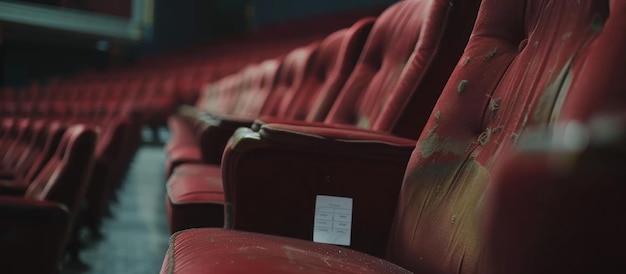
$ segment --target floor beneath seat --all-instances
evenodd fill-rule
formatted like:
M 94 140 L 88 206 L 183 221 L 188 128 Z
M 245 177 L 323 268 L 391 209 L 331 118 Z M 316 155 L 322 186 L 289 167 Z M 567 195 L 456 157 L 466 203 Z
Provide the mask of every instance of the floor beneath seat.
M 78 273 L 85 274 L 116 273 L 120 274 L 127 273 L 158 273 L 168 246 L 169 234 L 164 204 L 165 186 L 165 176 L 163 167 L 165 160 L 163 145 L 143 145 L 138 151 L 123 185 L 118 192 L 118 201 L 112 204 L 112 216 L 105 221 L 102 228 L 104 239 L 91 244 L 81 251 L 81 258 L 89 265 L 89 269 L 65 268 L 61 274 L 71 274 Z

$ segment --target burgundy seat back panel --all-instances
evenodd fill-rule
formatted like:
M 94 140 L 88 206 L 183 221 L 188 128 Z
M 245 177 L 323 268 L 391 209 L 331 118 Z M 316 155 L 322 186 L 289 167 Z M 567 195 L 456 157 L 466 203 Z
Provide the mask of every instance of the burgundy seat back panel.
M 398 80 L 404 68 L 409 61 L 412 53 L 418 40 L 429 1 L 416 1 L 411 0 L 400 2 L 389 8 L 379 16 L 369 36 L 359 60 L 353 72 L 330 111 L 325 122 L 330 123 L 352 124 L 370 128 L 370 121 L 375 119 L 368 114 L 378 111 L 373 104 L 382 99 L 391 92 Z
M 374 18 L 364 18 L 353 25 L 352 27 L 338 31 L 330 35 L 321 42 L 315 60 L 311 65 L 310 71 L 306 75 L 301 89 L 298 91 L 297 98 L 289 107 L 284 118 L 292 119 L 303 120 L 309 116 L 308 121 L 322 121 L 325 117 L 338 94 L 352 72 L 375 20 Z
M 388 251 L 389 259 L 415 272 L 436 273 L 481 273 L 483 253 L 480 243 L 480 210 L 484 191 L 499 153 L 515 141 L 517 136 L 527 124 L 548 124 L 554 105 L 546 102 L 554 102 L 564 88 L 564 82 L 571 63 L 584 46 L 597 35 L 598 30 L 591 27 L 598 18 L 606 18 L 607 6 L 606 1 L 539 1 L 530 0 L 506 2 L 485 1 L 482 5 L 472 36 L 463 55 L 437 103 L 418 142 L 406 172 Z
M 624 183 L 624 133 L 626 101 L 626 86 L 621 84 L 626 73 L 626 16 L 626 1 L 610 1 L 610 14 L 603 27 L 603 13 L 598 13 L 590 28 L 603 30 L 575 59 L 564 84 L 570 87 L 561 94 L 566 99 L 556 100 L 551 119 L 565 123 L 570 130 L 560 136 L 558 131 L 547 139 L 535 138 L 526 141 L 545 149 L 537 150 L 521 149 L 500 165 L 490 188 L 485 230 L 493 273 L 621 273 L 625 270 L 626 254 L 623 248 L 626 244 L 623 204 Z M 560 146 L 581 135 L 588 141 L 581 147 L 565 149 Z M 534 144 L 547 143 L 543 147 Z

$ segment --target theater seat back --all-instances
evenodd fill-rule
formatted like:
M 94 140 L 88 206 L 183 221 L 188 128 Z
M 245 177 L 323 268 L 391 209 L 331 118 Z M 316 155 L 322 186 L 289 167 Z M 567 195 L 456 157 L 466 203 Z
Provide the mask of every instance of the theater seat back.
M 327 116 L 324 122 L 354 125 L 363 128 L 393 133 L 400 136 L 416 139 L 421 129 L 417 124 L 423 124 L 428 116 L 468 39 L 480 1 L 464 1 L 432 0 L 428 1 L 409 0 L 399 2 L 387 9 L 376 21 L 354 70 Z M 409 115 L 405 115 L 408 109 L 412 111 Z M 410 120 L 399 123 L 401 119 Z
M 235 84 L 236 84 L 238 75 L 234 74 L 223 78 L 217 82 L 210 84 L 205 88 L 205 92 L 208 92 L 209 94 L 201 109 L 205 111 L 211 113 L 220 114 L 227 114 L 231 113 L 234 107 L 236 102 L 237 92 Z
M 258 112 L 258 108 L 256 109 L 252 106 L 250 104 L 253 100 L 256 94 L 255 83 L 257 80 L 259 74 L 257 66 L 258 65 L 252 64 L 247 66 L 237 73 L 237 87 L 236 94 L 237 98 L 233 107 L 231 114 L 240 115 L 250 115 L 251 113 Z
M 265 101 L 261 110 L 260 114 L 264 116 L 277 116 L 280 111 L 281 105 L 284 106 L 291 102 L 296 92 L 301 88 L 305 73 L 317 54 L 318 43 L 316 42 L 307 46 L 295 49 L 288 53 L 282 61 L 277 77 L 276 81 L 270 93 Z
M 597 95 L 593 87 L 573 95 L 573 83 L 587 80 L 592 74 L 584 68 L 593 66 L 604 53 L 601 46 L 590 47 L 602 32 L 604 23 L 609 14 L 609 1 L 568 1 L 529 0 L 525 1 L 484 1 L 482 5 L 470 40 L 436 105 L 419 139 L 408 166 L 401 192 L 387 255 L 389 260 L 417 273 L 485 273 L 485 254 L 480 230 L 484 197 L 494 166 L 528 126 L 548 127 L 563 114 L 578 110 L 566 109 L 567 103 L 585 98 L 588 103 Z M 623 107 L 624 94 L 620 98 Z M 593 104 L 596 110 L 601 104 Z
M 301 87 L 294 96 L 293 102 L 285 103 L 287 105 L 282 106 L 280 116 L 287 119 L 304 120 L 305 118 L 309 121 L 322 121 L 325 117 L 330 107 L 335 100 L 339 92 L 352 72 L 375 20 L 374 18 L 364 18 L 349 28 L 338 31 L 330 35 L 320 43 L 317 54 L 306 73 Z
M 48 161 L 37 177 L 35 177 L 25 193 L 25 197 L 33 199 L 54 201 L 64 204 L 72 212 L 76 212 L 79 204 L 86 189 L 87 184 L 93 165 L 94 154 L 97 137 L 97 133 L 95 129 L 84 125 L 76 125 L 68 128 L 63 136 L 61 141 L 54 155 Z
M 38 120 L 33 122 L 32 128 L 33 134 L 30 139 L 24 152 L 16 158 L 15 166 L 16 174 L 23 176 L 29 168 L 31 168 L 33 163 L 41 154 L 45 146 L 47 136 L 46 133 L 48 122 L 45 120 Z
M 324 83 L 330 64 L 330 59 L 334 58 L 340 41 L 345 32 L 344 29 L 330 35 L 320 43 L 318 48 L 304 67 L 299 86 L 293 88 L 290 92 L 284 95 L 276 112 L 276 116 L 287 119 L 295 119 L 294 112 L 298 109 L 302 109 L 302 98 L 309 96 L 317 91 L 317 89 Z M 302 116 L 306 115 L 306 113 L 299 115 Z
M 33 161 L 31 167 L 25 175 L 23 179 L 27 182 L 31 182 L 41 171 L 45 166 L 48 161 L 49 161 L 56 151 L 67 128 L 67 126 L 62 123 L 58 121 L 54 121 L 49 123 L 45 133 L 46 137 L 45 143 L 42 149 L 42 153 Z

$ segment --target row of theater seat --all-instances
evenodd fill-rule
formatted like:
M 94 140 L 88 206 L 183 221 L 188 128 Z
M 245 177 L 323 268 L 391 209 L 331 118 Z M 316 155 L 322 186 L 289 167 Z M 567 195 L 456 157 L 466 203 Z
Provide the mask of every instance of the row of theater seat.
M 360 12 L 324 18 L 323 22 L 312 21 L 299 26 L 312 25 L 313 31 L 282 37 L 275 27 L 264 31 L 276 36 L 272 42 L 267 42 L 267 35 L 233 40 L 226 43 L 189 49 L 143 60 L 133 66 L 95 73 L 89 72 L 33 84 L 26 88 L 17 89 L 7 88 L 0 89 L 0 118 L 2 122 L 0 129 L 0 216 L 0 245 L 4 248 L 0 254 L 1 273 L 57 273 L 67 254 L 71 263 L 77 263 L 82 229 L 88 229 L 92 236 L 101 237 L 100 223 L 108 213 L 108 207 L 140 143 L 142 125 L 161 126 L 179 103 L 195 101 L 201 85 L 233 72 L 248 63 L 282 55 L 286 51 L 326 36 L 332 26 L 343 26 Z M 378 10 L 368 10 L 363 15 L 378 14 Z
M 68 77 L 58 78 L 48 82 L 46 88 L 77 90 L 77 96 L 104 96 L 110 99 L 119 99 L 138 102 L 152 101 L 147 105 L 158 105 L 143 114 L 147 119 L 146 123 L 153 127 L 165 125 L 167 117 L 175 111 L 174 106 L 185 103 L 190 104 L 196 101 L 200 87 L 205 83 L 214 81 L 235 72 L 250 63 L 280 56 L 291 49 L 309 43 L 327 35 L 332 30 L 349 24 L 361 16 L 379 14 L 380 8 L 347 12 L 284 24 L 279 24 L 259 29 L 252 34 L 231 37 L 220 43 L 190 47 L 181 50 L 154 56 L 148 56 L 128 67 L 116 67 L 103 72 L 85 72 Z M 37 97 L 37 88 L 17 91 L 18 97 Z M 51 96 L 58 96 L 59 92 L 50 92 Z
M 391 182 L 372 192 L 368 199 L 384 198 L 386 206 L 378 209 L 387 224 L 353 233 L 353 248 L 382 256 L 385 244 L 383 240 L 390 228 L 394 202 L 414 141 L 406 141 L 395 137 L 417 139 L 419 131 L 460 55 L 469 35 L 480 1 L 466 1 L 462 5 L 432 4 L 426 1 L 403 1 L 387 9 L 377 20 L 364 19 L 348 29 L 334 33 L 320 43 L 293 50 L 282 60 L 277 73 L 262 71 L 270 76 L 272 85 L 267 88 L 247 85 L 248 69 L 208 86 L 195 109 L 185 108 L 182 116 L 171 117 L 172 138 L 168 146 L 168 170 L 175 170 L 167 183 L 167 209 L 172 233 L 187 228 L 221 225 L 224 218 L 224 191 L 221 178 L 228 179 L 219 165 L 225 145 L 238 127 L 252 127 L 251 131 L 239 130 L 239 135 L 258 132 L 271 134 L 279 142 L 282 133 L 292 129 L 298 131 L 300 126 L 313 125 L 320 130 L 330 130 L 328 134 L 340 134 L 332 138 L 341 138 L 342 134 L 360 129 L 359 134 L 384 137 L 401 142 L 405 148 L 370 157 L 370 161 L 380 163 L 377 174 L 363 174 L 370 180 L 386 180 Z M 235 228 L 306 239 L 310 238 L 312 226 L 281 226 L 281 221 L 270 219 L 249 219 L 244 222 L 234 221 Z M 265 180 L 257 170 L 233 170 L 231 180 Z M 294 223 L 304 224 L 309 223 L 308 216 L 300 214 L 311 208 L 300 208 L 291 212 Z M 246 215 L 253 215 L 256 205 L 249 208 L 239 205 L 237 213 L 249 211 Z M 224 157 L 238 154 L 237 144 L 230 147 Z M 273 126 L 278 123 L 288 123 L 288 128 L 275 130 Z M 286 168 L 285 173 L 298 172 L 302 168 Z M 252 107 L 245 104 L 249 100 L 257 103 Z M 431 78 L 421 76 L 437 72 Z M 305 150 L 300 156 L 308 158 Z M 418 112 L 410 116 L 405 116 L 410 112 Z M 331 176 L 316 173 L 314 176 Z M 254 124 L 254 117 L 261 117 Z M 440 50 L 448 54 L 437 54 Z M 350 180 L 357 183 L 361 180 Z
M 626 89 L 620 83 L 626 72 L 626 3 L 621 1 L 403 0 L 390 7 L 376 19 L 365 19 L 318 42 L 293 50 L 283 58 L 263 61 L 206 86 L 194 107 L 184 107 L 167 121 L 173 136 L 166 148 L 168 177 L 166 202 L 172 235 L 161 273 L 231 272 L 252 270 L 257 273 L 304 272 L 396 273 L 407 272 L 426 273 L 618 273 L 626 268 L 624 225 L 620 194 L 624 194 L 624 117 Z M 316 204 L 321 195 L 352 198 L 348 248 L 311 242 L 318 214 Z
M 24 196 L 20 203 L 11 198 L 3 206 L 7 207 L 6 225 L 2 229 L 8 236 L 3 243 L 15 246 L 14 250 L 7 249 L 2 255 L 2 262 L 10 272 L 45 273 L 56 273 L 64 260 L 62 255 L 67 254 L 69 263 L 79 263 L 80 234 L 83 229 L 88 229 L 91 235 L 98 238 L 102 236 L 99 229 L 101 221 L 108 213 L 109 203 L 129 166 L 140 141 L 141 126 L 152 113 L 147 110 L 160 106 L 158 100 L 132 100 L 134 93 L 112 89 L 107 97 L 105 89 L 94 84 L 83 84 L 41 87 L 34 85 L 24 90 L 5 89 L 1 91 L 3 128 L 2 136 L 3 172 L 2 194 Z M 50 239 L 38 243 L 42 236 L 35 236 L 31 233 L 40 233 L 46 235 L 45 230 L 48 223 L 55 226 L 55 232 L 49 235 Z M 28 264 L 30 256 L 41 257 L 42 264 Z M 43 200 L 45 204 L 38 204 L 37 200 Z M 77 138 L 87 141 L 70 141 Z M 37 252 L 28 251 L 36 247 Z M 60 213 L 67 210 L 67 216 Z
M 0 190 L 0 236 L 2 271 L 8 273 L 57 273 L 67 245 L 69 254 L 76 259 L 77 249 L 76 235 L 79 212 L 82 206 L 92 173 L 98 136 L 98 130 L 91 125 L 67 123 L 61 121 L 2 118 L 0 143 L 3 157 L 1 166 L 2 171 Z

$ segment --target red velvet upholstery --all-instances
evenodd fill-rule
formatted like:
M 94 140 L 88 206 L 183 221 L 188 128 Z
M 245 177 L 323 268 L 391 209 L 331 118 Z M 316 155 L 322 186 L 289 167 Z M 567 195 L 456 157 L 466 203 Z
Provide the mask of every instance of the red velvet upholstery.
M 224 199 L 220 167 L 209 165 L 188 163 L 178 167 L 170 177 L 167 183 L 166 205 L 171 234 L 172 233 L 188 228 L 205 227 L 222 227 L 224 218 Z M 201 200 L 201 204 L 196 202 Z M 204 216 L 199 219 L 198 216 Z
M 286 119 L 304 120 L 310 113 L 315 112 L 312 117 L 321 117 L 314 120 L 322 120 L 341 89 L 352 72 L 375 20 L 374 18 L 366 18 L 359 21 L 349 28 L 338 31 L 330 35 L 321 42 L 317 50 L 317 54 L 312 60 L 310 65 L 305 71 L 301 85 L 292 91 L 291 98 L 287 97 L 283 98 L 277 116 Z
M 594 74 L 585 70 L 583 64 L 596 63 L 599 59 L 591 58 L 591 52 L 601 55 L 606 54 L 601 47 L 589 46 L 602 40 L 594 40 L 602 30 L 603 21 L 608 17 L 608 1 L 537 1 L 512 1 L 505 5 L 495 1 L 484 1 L 473 34 L 463 56 L 434 109 L 409 163 L 397 210 L 387 255 L 389 260 L 417 272 L 455 273 L 460 272 L 484 272 L 484 251 L 480 235 L 481 211 L 486 188 L 495 164 L 499 162 L 501 153 L 511 146 L 526 126 L 533 125 L 547 127 L 561 113 L 566 113 L 560 103 L 578 96 L 589 98 L 606 92 L 587 86 L 584 92 L 568 93 L 573 84 Z M 617 64 L 605 64 L 614 69 Z
M 261 110 L 261 115 L 276 116 L 281 112 L 281 108 L 286 108 L 291 102 L 294 96 L 301 87 L 304 81 L 304 77 L 316 57 L 319 43 L 316 42 L 306 47 L 298 48 L 290 52 L 284 59 L 281 66 L 276 83 L 267 99 L 264 103 Z
M 447 22 L 457 20 L 464 20 L 465 36 L 462 30 L 454 34 L 462 36 L 461 40 L 468 35 L 475 15 L 468 18 L 451 17 L 452 6 L 449 2 L 411 1 L 401 1 L 388 9 L 380 16 L 369 37 L 354 71 L 324 121 L 330 124 L 335 123 L 357 125 L 361 127 L 384 131 L 391 131 L 397 118 L 416 90 L 424 94 L 420 104 L 412 107 L 425 109 L 427 114 L 431 108 L 454 65 L 455 60 L 462 50 L 464 43 L 442 44 L 442 39 L 446 33 Z M 432 64 L 446 66 L 448 71 L 439 76 L 439 86 L 434 86 L 430 89 L 419 89 L 422 78 Z M 469 13 L 475 13 L 477 5 L 473 8 L 469 5 L 455 8 L 464 8 Z M 439 60 L 437 51 L 445 52 Z M 449 56 L 453 56 L 453 61 L 444 62 Z M 414 135 L 405 137 L 418 137 Z
M 625 109 L 624 86 L 620 84 L 624 74 L 625 1 L 549 1 L 550 0 L 504 1 L 483 1 L 471 38 L 425 126 L 408 164 L 396 209 L 386 256 L 389 261 L 416 273 L 487 273 L 491 267 L 481 230 L 484 200 L 488 199 L 486 189 L 496 166 L 528 125 L 554 130 L 554 121 L 587 120 L 592 114 Z M 623 188 L 616 183 L 624 176 L 618 167 L 623 165 L 623 138 L 616 154 L 605 154 L 608 157 L 598 164 L 607 166 L 591 171 L 576 169 L 576 172 L 563 178 L 564 174 L 547 174 L 542 170 L 542 157 L 523 158 L 522 175 L 538 178 L 538 182 L 522 181 L 517 170 L 494 191 L 501 196 L 494 201 L 506 207 L 492 213 L 492 223 L 503 223 L 503 232 L 492 226 L 493 238 L 502 241 L 490 243 L 502 261 L 494 262 L 495 273 L 555 273 L 623 269 L 623 238 L 620 234 L 615 239 L 619 242 L 607 245 L 612 236 L 594 242 L 598 228 L 591 225 L 603 208 L 618 217 L 600 218 L 600 225 L 614 226 L 602 232 L 621 234 L 623 223 L 616 203 Z M 285 157 L 283 154 L 254 153 L 271 142 L 262 139 L 263 132 L 233 144 L 233 150 L 249 150 L 249 153 L 224 154 L 226 203 L 232 203 L 235 228 L 238 221 L 239 203 L 255 204 L 256 208 L 245 218 L 257 218 L 262 229 L 269 208 L 293 209 L 299 204 L 278 207 L 282 201 L 270 184 L 272 181 L 259 179 L 273 172 L 268 165 L 260 166 L 269 156 L 273 165 Z M 172 249 L 178 242 L 175 239 L 189 232 L 190 240 L 185 237 L 184 242 L 210 238 L 211 240 L 193 246 L 191 250 L 201 250 L 206 259 L 224 250 L 233 250 L 244 245 L 221 240 L 221 238 L 237 237 L 239 232 L 216 231 L 212 228 L 179 233 L 173 240 Z M 556 195 L 565 193 L 566 180 L 580 176 L 582 179 L 609 172 L 617 176 L 598 180 L 598 188 L 591 188 L 588 193 L 572 185 L 572 196 Z M 194 251 L 168 254 L 186 263 L 177 272 L 210 267 L 212 261 L 184 260 L 195 257 Z M 239 174 L 258 184 L 252 189 L 255 193 L 241 199 L 240 192 L 228 193 L 231 188 L 243 186 L 242 190 L 255 184 L 230 184 L 229 176 Z M 571 238 L 570 230 L 580 239 L 582 247 L 592 246 L 590 259 L 563 248 L 580 248 L 570 243 L 558 244 Z M 290 185 L 280 184 L 284 193 L 309 187 L 313 177 L 305 175 Z M 603 199 L 605 191 L 614 191 L 606 200 L 589 207 L 580 206 L 582 194 L 594 201 Z M 239 159 L 258 157 L 254 164 L 231 165 L 228 156 Z M 532 197 L 542 198 L 545 193 L 564 202 L 565 208 L 559 208 L 559 201 L 548 201 L 548 209 L 541 206 L 547 204 Z M 538 235 L 523 229 L 543 224 L 547 230 Z M 295 173 L 302 166 L 292 162 L 278 165 Z M 511 164 L 505 165 L 502 176 L 518 167 Z M 530 202 L 517 197 L 517 193 L 508 188 L 519 188 L 521 197 L 530 197 Z M 570 228 L 578 224 L 577 213 L 580 213 L 584 228 Z M 353 175 L 355 178 L 368 171 L 370 167 L 364 167 Z M 353 192 L 372 192 L 370 184 Z M 290 224 L 295 221 L 289 212 L 282 212 Z M 593 161 L 575 162 L 573 166 L 594 164 Z M 272 190 L 272 199 L 260 192 L 265 189 Z M 526 215 L 525 203 L 528 202 L 533 215 Z M 300 149 L 299 157 L 309 159 L 311 157 Z M 375 200 L 375 208 L 380 207 L 384 199 Z M 330 168 L 334 165 L 317 165 L 316 169 Z M 336 181 L 333 187 L 340 188 L 344 180 Z M 305 210 L 296 211 L 302 215 L 313 212 Z M 567 206 L 582 210 L 572 213 Z M 255 271 L 262 271 L 261 266 L 253 265 Z M 303 201 L 311 209 L 312 201 Z M 543 184 L 552 184 L 543 191 Z M 561 263 L 582 267 L 577 269 Z M 507 211 L 522 218 L 507 215 Z M 522 235 L 504 234 L 509 231 Z M 617 154 L 618 162 L 611 163 Z
M 177 115 L 173 115 L 168 118 L 168 127 L 171 133 L 170 135 L 170 139 L 166 145 L 165 148 L 166 153 L 169 153 L 178 146 L 193 145 L 197 142 L 192 128 L 184 117 Z
M 273 236 L 255 234 L 243 232 L 214 229 L 192 229 L 183 232 L 174 234 L 170 241 L 170 250 L 164 261 L 161 273 L 242 273 L 251 271 L 257 273 L 411 273 L 406 270 L 375 257 L 355 252 L 353 250 L 326 245 L 314 244 L 310 242 Z M 229 242 L 227 246 L 220 245 L 224 242 Z

